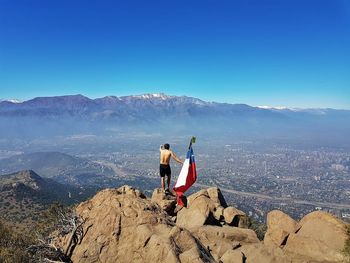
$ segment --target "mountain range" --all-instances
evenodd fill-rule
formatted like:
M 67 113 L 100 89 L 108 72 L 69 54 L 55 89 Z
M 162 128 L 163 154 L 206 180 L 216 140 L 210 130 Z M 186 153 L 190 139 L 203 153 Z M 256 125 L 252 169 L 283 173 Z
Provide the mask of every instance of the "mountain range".
M 237 136 L 244 137 L 302 139 L 310 140 L 327 141 L 349 144 L 347 139 L 350 132 L 350 110 L 322 109 L 297 109 L 258 107 L 254 107 L 244 104 L 234 104 L 209 102 L 196 98 L 184 96 L 171 96 L 160 93 L 158 94 L 146 94 L 134 96 L 108 96 L 101 98 L 91 99 L 82 95 L 75 95 L 51 97 L 38 97 L 24 102 L 12 101 L 0 101 L 0 135 L 5 138 L 20 138 L 56 135 L 79 134 L 108 134 L 112 131 L 118 130 L 125 132 L 138 130 L 150 133 L 159 133 L 172 132 L 178 135 L 192 133 L 209 137 L 220 137 Z
M 0 101 L 0 116 L 56 116 L 61 115 L 87 117 L 101 118 L 122 118 L 130 115 L 135 118 L 141 118 L 145 116 L 154 117 L 160 117 L 160 114 L 180 114 L 186 116 L 194 116 L 204 114 L 221 114 L 225 115 L 255 113 L 253 114 L 270 115 L 297 113 L 305 113 L 319 115 L 324 115 L 336 112 L 349 113 L 350 111 L 346 110 L 324 109 L 291 109 L 284 107 L 275 107 L 261 106 L 255 107 L 244 104 L 235 104 L 212 102 L 208 102 L 197 98 L 184 96 L 172 96 L 161 93 L 124 96 L 119 97 L 115 96 L 108 96 L 95 99 L 91 99 L 80 94 L 74 95 L 47 97 L 38 97 L 22 102 L 18 100 L 6 100 Z
M 250 106 L 243 104 L 232 104 L 208 102 L 195 98 L 184 96 L 170 96 L 163 94 L 143 94 L 145 95 L 116 97 L 117 96 L 109 96 L 101 98 L 93 99 L 88 98 L 82 95 L 78 95 L 51 97 L 40 97 L 19 103 L 12 101 L 4 101 L 0 102 L 0 116 L 5 117 L 21 117 L 25 116 L 46 117 L 64 116 L 69 117 L 77 117 L 88 120 L 115 119 L 126 121 L 141 121 L 147 119 L 157 119 L 177 117 L 191 117 L 222 114 L 222 115 L 251 113 L 260 114 L 275 114 L 275 112 Z

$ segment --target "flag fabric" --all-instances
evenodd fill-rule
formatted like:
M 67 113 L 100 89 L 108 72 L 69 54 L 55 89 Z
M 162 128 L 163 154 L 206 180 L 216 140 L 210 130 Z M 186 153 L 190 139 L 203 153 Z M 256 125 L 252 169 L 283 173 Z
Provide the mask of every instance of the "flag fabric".
M 184 192 L 190 188 L 193 185 L 197 178 L 196 167 L 194 155 L 192 147 L 192 145 L 191 144 L 187 153 L 186 159 L 183 164 L 182 168 L 176 183 L 173 189 L 175 192 L 177 197 L 177 201 L 178 205 L 183 206 L 185 206 L 184 201 L 183 203 Z

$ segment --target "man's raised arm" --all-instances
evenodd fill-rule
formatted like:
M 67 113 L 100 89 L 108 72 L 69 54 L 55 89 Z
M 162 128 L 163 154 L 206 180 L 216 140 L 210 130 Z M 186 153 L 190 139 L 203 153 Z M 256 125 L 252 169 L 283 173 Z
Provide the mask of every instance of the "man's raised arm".
M 174 160 L 181 164 L 183 164 L 183 161 L 181 160 L 171 151 L 171 155 Z

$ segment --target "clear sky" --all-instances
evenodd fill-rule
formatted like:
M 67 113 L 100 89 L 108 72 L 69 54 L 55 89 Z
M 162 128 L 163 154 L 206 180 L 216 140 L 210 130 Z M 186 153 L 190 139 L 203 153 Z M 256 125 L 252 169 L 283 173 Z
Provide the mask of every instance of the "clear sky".
M 92 98 L 108 95 L 123 95 L 162 92 L 173 95 L 184 95 L 198 97 L 206 100 L 257 105 L 300 107 L 315 107 L 350 108 L 350 1 L 346 0 L 211 0 L 139 0 L 108 1 L 44 0 L 0 0 L 0 98 L 5 99 L 15 98 L 23 100 L 38 96 L 49 96 L 81 93 Z

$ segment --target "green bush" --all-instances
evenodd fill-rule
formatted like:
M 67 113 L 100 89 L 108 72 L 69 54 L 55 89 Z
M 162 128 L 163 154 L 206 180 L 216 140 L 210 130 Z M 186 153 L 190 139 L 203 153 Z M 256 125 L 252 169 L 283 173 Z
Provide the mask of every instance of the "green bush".
M 57 203 L 54 203 L 46 210 L 37 215 L 32 215 L 32 218 L 36 219 L 31 226 L 23 229 L 19 232 L 13 227 L 6 225 L 5 222 L 0 220 L 0 263 L 34 263 L 41 262 L 42 258 L 46 257 L 46 252 L 49 252 L 48 258 L 53 255 L 54 256 L 59 255 L 60 257 L 65 255 L 61 255 L 57 252 L 51 253 L 52 251 L 47 250 L 40 251 L 41 244 L 37 239 L 46 240 L 53 231 L 57 230 L 58 226 L 60 223 L 60 215 L 65 214 L 71 211 L 70 209 Z M 68 257 L 65 262 L 70 262 Z M 56 258 L 51 258 L 54 262 Z M 38 247 L 34 249 L 33 247 Z
M 32 243 L 32 239 L 25 235 L 17 233 L 0 221 L 0 262 L 7 263 L 21 263 L 34 262 L 30 255 L 26 249 L 28 245 Z
M 266 224 L 261 223 L 255 219 L 251 217 L 248 217 L 248 228 L 254 230 L 257 235 L 257 238 L 258 236 L 259 240 L 263 240 L 266 232 L 267 231 L 267 227 Z

